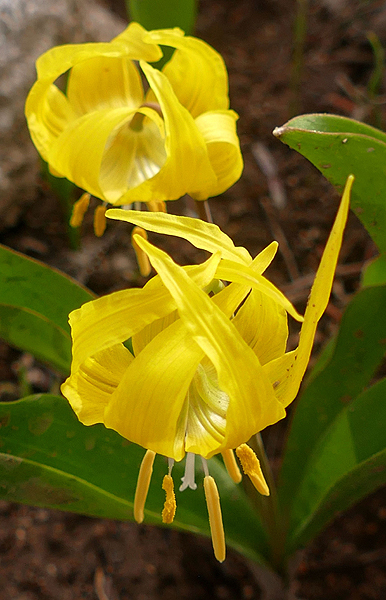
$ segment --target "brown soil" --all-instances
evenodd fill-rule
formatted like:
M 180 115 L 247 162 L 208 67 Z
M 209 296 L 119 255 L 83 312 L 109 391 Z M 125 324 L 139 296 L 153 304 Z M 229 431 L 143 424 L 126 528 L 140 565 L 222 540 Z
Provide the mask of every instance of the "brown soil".
M 306 160 L 281 144 L 271 134 L 274 127 L 284 124 L 296 106 L 296 112 L 333 112 L 371 121 L 375 115 L 366 91 L 374 60 L 365 32 L 372 28 L 386 44 L 386 19 L 383 1 L 352 1 L 333 13 L 327 5 L 337 8 L 341 2 L 310 2 L 301 91 L 297 97 L 290 88 L 294 24 L 296 0 L 207 0 L 201 3 L 196 33 L 222 53 L 229 69 L 231 105 L 240 114 L 239 131 L 246 166 L 241 180 L 223 196 L 210 202 L 214 219 L 237 243 L 244 245 L 254 254 L 276 237 L 282 250 L 269 274 L 302 311 L 308 294 L 309 274 L 314 274 L 337 207 L 337 193 Z M 66 600 L 83 598 L 93 600 L 232 600 L 267 598 L 269 590 L 249 562 L 231 550 L 222 566 L 213 558 L 210 540 L 176 532 L 91 518 L 0 502 L 0 600 Z M 382 600 L 386 595 L 386 492 L 382 489 L 339 518 L 299 557 L 291 588 L 293 597 L 309 600 Z M 36 201 L 15 228 L 2 233 L 1 242 L 71 273 L 98 294 L 144 282 L 137 274 L 126 227 L 112 224 L 101 241 L 94 238 L 90 221 L 85 222 L 80 253 L 69 249 L 65 223 L 57 201 L 43 185 Z M 336 331 L 341 312 L 358 285 L 361 267 L 374 253 L 374 246 L 356 218 L 351 214 L 332 300 L 317 335 L 316 350 Z M 31 378 L 32 390 L 46 391 L 47 371 L 30 358 L 0 343 L 0 391 L 3 399 L 13 399 L 21 393 L 17 376 L 23 364 Z M 286 194 L 285 206 L 279 208 L 277 197 L 269 193 L 269 181 L 251 149 L 260 157 L 266 153 L 276 166 L 279 184 Z M 180 263 L 200 260 L 200 253 L 175 241 L 158 239 Z M 284 430 L 271 430 L 266 438 L 269 451 Z M 184 212 L 191 207 L 186 201 L 172 204 L 169 211 Z M 123 15 L 123 0 L 109 3 Z

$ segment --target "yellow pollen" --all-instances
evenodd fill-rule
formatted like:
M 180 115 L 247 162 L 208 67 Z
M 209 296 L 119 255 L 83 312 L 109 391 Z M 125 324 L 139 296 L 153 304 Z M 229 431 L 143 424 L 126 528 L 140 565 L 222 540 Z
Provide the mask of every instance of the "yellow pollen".
M 171 524 L 174 519 L 176 511 L 176 502 L 174 490 L 174 485 L 173 480 L 170 474 L 166 474 L 163 479 L 162 488 L 166 493 L 166 498 L 163 509 L 162 514 L 162 519 L 163 523 Z
M 218 561 L 221 562 L 225 561 L 226 551 L 225 539 L 219 495 L 215 480 L 209 474 L 204 479 L 204 488 L 208 511 L 212 542 L 215 556 Z
M 244 472 L 250 479 L 257 491 L 262 495 L 269 496 L 270 494 L 269 488 L 266 482 L 260 466 L 260 462 L 251 448 L 247 444 L 243 444 L 236 448 L 236 453 L 241 463 Z
M 138 235 L 147 240 L 148 238 L 146 231 L 142 228 L 137 226 L 133 228 L 131 238 L 133 247 L 135 251 L 140 272 L 142 276 L 146 277 L 150 274 L 151 270 L 151 266 L 147 254 L 140 248 L 135 239 L 135 236 Z
M 95 234 L 97 237 L 101 237 L 104 233 L 106 228 L 106 219 L 105 215 L 107 208 L 107 207 L 103 205 L 99 205 L 95 210 L 94 215 L 94 230 Z
M 78 227 L 82 224 L 84 216 L 88 208 L 90 200 L 90 194 L 86 192 L 73 204 L 72 214 L 70 220 L 70 225 L 73 227 Z
M 234 455 L 234 451 L 231 449 L 227 449 L 221 453 L 224 461 L 225 466 L 230 477 L 236 483 L 240 483 L 242 479 L 242 476 Z
M 167 211 L 166 203 L 163 201 L 148 201 L 147 204 L 149 211 L 154 212 L 161 212 L 166 213 Z
M 144 508 L 153 470 L 153 465 L 156 453 L 150 450 L 147 450 L 140 467 L 137 483 L 134 502 L 134 518 L 138 523 L 142 523 L 144 516 Z

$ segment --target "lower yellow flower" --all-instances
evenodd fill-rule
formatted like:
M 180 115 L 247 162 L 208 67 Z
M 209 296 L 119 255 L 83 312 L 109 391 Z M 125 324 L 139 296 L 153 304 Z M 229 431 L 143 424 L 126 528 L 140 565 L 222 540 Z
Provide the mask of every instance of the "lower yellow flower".
M 161 454 L 169 459 L 168 477 L 164 481 L 166 497 L 163 519 L 170 523 L 175 513 L 175 499 L 171 477 L 173 462 L 186 458 L 186 467 L 180 490 L 195 489 L 194 460 L 196 455 L 203 457 L 204 483 L 215 555 L 220 560 L 225 559 L 225 541 L 217 489 L 210 475 L 206 459 L 221 452 L 233 480 L 241 479 L 231 450 L 236 449 L 245 472 L 261 493 L 269 493 L 257 459 L 244 444 L 251 436 L 284 417 L 286 406 L 295 398 L 308 362 L 317 324 L 328 302 L 349 205 L 350 179 L 316 276 L 302 326 L 298 349 L 286 353 L 287 334 L 287 312 L 302 320 L 290 303 L 263 275 L 275 253 L 278 244 L 271 244 L 253 260 L 244 248 L 234 248 L 232 241 L 215 226 L 192 219 L 165 214 L 138 213 L 134 211 L 107 211 L 147 229 L 180 235 L 213 253 L 203 265 L 180 267 L 164 252 L 151 245 L 142 235 L 134 235 L 136 244 L 147 256 L 158 274 L 141 289 L 123 290 L 87 303 L 70 315 L 73 343 L 73 358 L 70 376 L 61 388 L 81 422 L 87 425 L 101 423 L 147 449 L 139 476 L 134 508 L 135 518 L 141 522 L 155 453 Z M 222 288 L 216 284 L 219 279 L 230 281 L 229 285 Z M 132 354 L 123 343 L 130 339 L 132 343 Z

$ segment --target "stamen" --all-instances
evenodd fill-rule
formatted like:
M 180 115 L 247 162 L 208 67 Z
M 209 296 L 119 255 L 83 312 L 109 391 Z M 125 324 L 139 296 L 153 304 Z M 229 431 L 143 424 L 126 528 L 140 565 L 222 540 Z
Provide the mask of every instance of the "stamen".
M 171 475 L 172 469 L 173 469 L 175 460 L 172 458 L 168 457 L 168 474 Z
M 218 491 L 215 481 L 212 476 L 205 476 L 204 481 L 204 488 L 208 511 L 212 542 L 215 556 L 218 561 L 221 562 L 225 561 L 226 551 L 225 539 L 220 502 Z
M 174 490 L 174 483 L 172 478 L 170 474 L 166 474 L 163 479 L 162 488 L 166 493 L 166 498 L 163 509 L 162 514 L 162 519 L 163 523 L 169 524 L 173 522 L 176 511 L 176 500 Z
M 147 204 L 149 211 L 154 212 L 161 212 L 166 213 L 167 211 L 166 203 L 163 201 L 148 201 Z
M 94 232 L 97 237 L 101 237 L 104 233 L 106 228 L 106 219 L 105 215 L 107 208 L 105 205 L 100 205 L 95 209 L 94 216 Z
M 188 487 L 193 490 L 197 490 L 197 486 L 195 482 L 195 454 L 188 452 L 186 455 L 185 471 L 184 475 L 181 479 L 182 483 L 179 489 L 180 492 L 184 491 Z
M 201 455 L 201 460 L 205 476 L 209 476 L 209 471 L 207 461 L 208 460 L 204 459 Z
M 133 228 L 131 236 L 132 244 L 135 251 L 140 272 L 143 277 L 147 277 L 151 271 L 151 266 L 147 254 L 140 248 L 135 239 L 135 236 L 138 235 L 147 240 L 147 232 L 142 228 L 137 226 Z
M 247 444 L 243 444 L 236 448 L 236 453 L 241 463 L 244 472 L 250 479 L 257 491 L 262 495 L 269 496 L 270 494 L 269 488 L 266 482 L 260 466 L 260 462 L 251 448 Z
M 144 516 L 144 508 L 152 474 L 153 470 L 153 465 L 156 453 L 148 449 L 141 464 L 138 476 L 134 502 L 134 518 L 138 523 L 142 523 Z
M 70 220 L 70 225 L 75 228 L 80 226 L 82 224 L 84 216 L 88 208 L 90 200 L 90 194 L 86 192 L 73 204 L 72 214 Z
M 221 452 L 224 462 L 225 466 L 230 477 L 236 483 L 240 483 L 242 479 L 242 476 L 234 455 L 234 451 L 232 449 L 228 449 Z

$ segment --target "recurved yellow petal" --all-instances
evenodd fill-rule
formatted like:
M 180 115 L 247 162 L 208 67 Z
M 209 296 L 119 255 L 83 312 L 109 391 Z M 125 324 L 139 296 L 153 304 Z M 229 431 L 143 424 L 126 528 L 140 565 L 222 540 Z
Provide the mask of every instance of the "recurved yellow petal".
M 252 349 L 248 347 L 232 323 L 201 289 L 196 286 L 182 269 L 177 265 L 163 252 L 142 239 L 136 240 L 148 254 L 150 260 L 174 298 L 181 318 L 192 337 L 215 367 L 218 378 L 219 388 L 229 396 L 229 403 L 226 416 L 226 426 L 223 440 L 215 448 L 213 444 L 210 452 L 204 454 L 201 446 L 192 439 L 186 441 L 186 451 L 201 454 L 207 458 L 224 449 L 236 447 L 255 433 L 284 417 L 285 412 L 281 404 L 276 400 L 270 383 Z
M 265 371 L 275 385 L 277 396 L 285 407 L 292 402 L 298 391 L 308 363 L 312 348 L 317 324 L 327 305 L 329 299 L 338 258 L 342 242 L 343 234 L 348 214 L 351 189 L 354 179 L 351 174 L 347 180 L 338 212 L 324 251 L 310 294 L 299 339 L 299 344 L 296 350 L 265 365 Z
M 187 108 L 194 118 L 203 113 L 210 110 L 220 110 L 227 109 L 229 105 L 228 94 L 228 78 L 223 59 L 213 48 L 200 39 L 184 36 L 182 30 L 172 29 L 151 31 L 145 39 L 163 45 L 177 48 L 169 62 L 164 66 L 163 71 L 171 83 L 181 104 Z
M 46 79 L 52 82 L 62 74 L 69 70 L 75 64 L 97 56 L 111 57 L 114 58 L 125 56 L 133 60 L 142 60 L 153 62 L 159 60 L 162 56 L 162 52 L 158 45 L 149 40 L 143 41 L 148 32 L 142 26 L 137 23 L 132 23 L 120 35 L 115 38 L 111 42 L 72 44 L 57 46 L 49 50 L 38 58 L 36 65 L 37 73 L 39 79 Z
M 144 94 L 140 75 L 132 60 L 125 56 L 116 58 L 103 56 L 96 56 L 74 65 L 70 72 L 67 87 L 67 97 L 73 109 L 80 115 L 100 109 L 125 107 L 130 108 L 138 108 L 143 102 Z
M 243 168 L 243 161 L 240 149 L 239 141 L 236 130 L 236 122 L 239 116 L 234 112 L 229 110 L 220 112 L 212 111 L 204 113 L 196 118 L 195 123 L 202 134 L 206 143 L 210 162 L 217 178 L 216 184 L 209 193 L 209 196 L 219 195 L 231 186 L 240 178 Z M 198 200 L 205 199 L 201 193 L 192 196 Z
M 216 272 L 217 278 L 244 284 L 248 284 L 274 300 L 280 305 L 296 320 L 302 322 L 303 318 L 296 310 L 288 299 L 284 295 L 281 291 L 268 280 L 250 267 L 246 265 L 239 264 L 231 260 L 223 259 L 220 264 Z
M 126 370 L 134 359 L 131 353 L 122 344 L 117 344 L 98 353 L 84 361 L 76 371 L 72 370 L 70 377 L 62 384 L 61 391 L 67 399 L 81 422 L 86 425 L 90 425 L 103 422 L 104 416 L 104 410 L 110 401 L 113 393 L 117 388 Z
M 283 307 L 276 302 L 270 297 L 254 288 L 233 319 L 233 323 L 246 343 L 254 350 L 262 366 L 268 362 L 277 358 L 285 353 L 288 335 L 287 314 Z
M 210 190 L 216 184 L 216 176 L 211 166 L 205 142 L 195 123 L 191 114 L 180 104 L 170 83 L 166 76 L 161 72 L 140 60 L 140 65 L 156 97 L 161 109 L 165 123 L 165 146 L 167 157 L 162 169 L 150 179 L 146 180 L 133 190 L 128 190 L 121 199 L 121 204 L 129 203 L 134 201 L 169 200 L 177 199 L 186 193 L 194 193 L 200 191 Z
M 104 414 L 104 425 L 117 431 L 124 437 L 149 449 L 179 461 L 185 455 L 185 434 L 186 414 L 183 410 L 188 389 L 197 367 L 204 355 L 202 350 L 194 341 L 182 322 L 178 320 L 160 333 L 144 348 L 127 369 Z
M 73 345 L 73 355 L 72 370 L 76 371 L 86 359 L 115 344 L 124 342 L 147 325 L 158 319 L 164 317 L 176 309 L 176 303 L 159 277 L 154 277 L 141 289 L 122 290 L 99 298 L 83 305 L 78 309 L 70 313 L 69 320 L 72 329 Z M 203 287 L 209 284 L 212 279 L 220 258 L 214 254 L 210 259 L 201 265 L 188 269 L 189 275 L 198 286 Z
M 52 143 L 47 157 L 50 165 L 59 173 L 63 174 L 81 188 L 100 198 L 108 200 L 108 194 L 102 190 L 99 172 L 107 141 L 115 128 L 120 127 L 131 120 L 133 113 L 133 109 L 124 108 L 106 109 L 89 113 L 84 115 L 78 119 L 71 121 L 63 131 Z
M 242 247 L 235 247 L 231 238 L 221 231 L 217 225 L 205 222 L 199 219 L 165 213 L 154 213 L 139 211 L 116 209 L 109 209 L 106 214 L 107 217 L 128 222 L 141 227 L 148 231 L 176 236 L 187 240 L 193 245 L 198 248 L 206 250 L 211 253 L 220 251 L 223 258 L 227 258 L 236 262 L 248 264 L 252 263 L 252 258 L 246 249 Z M 271 261 L 274 255 L 274 251 L 272 256 Z M 275 252 L 277 247 L 276 243 Z

